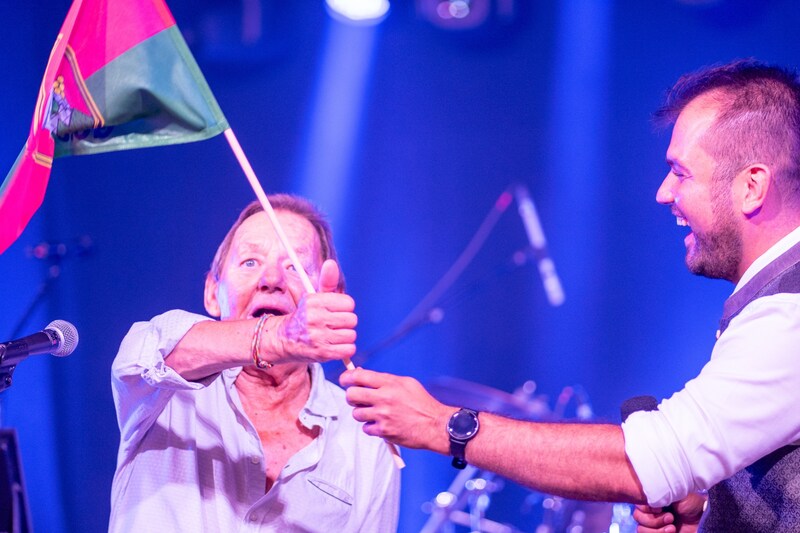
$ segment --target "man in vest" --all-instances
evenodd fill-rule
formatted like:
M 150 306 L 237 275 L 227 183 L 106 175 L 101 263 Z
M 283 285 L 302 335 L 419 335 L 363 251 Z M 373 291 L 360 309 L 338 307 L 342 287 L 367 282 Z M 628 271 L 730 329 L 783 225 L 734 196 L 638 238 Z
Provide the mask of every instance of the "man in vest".
M 736 287 L 724 306 L 719 335 L 710 359 L 699 375 L 654 410 L 633 412 L 622 425 L 523 422 L 443 405 L 431 397 L 416 380 L 358 369 L 341 375 L 355 419 L 365 422 L 364 431 L 412 448 L 423 448 L 455 456 L 454 465 L 473 464 L 546 493 L 577 499 L 639 503 L 635 515 L 642 531 L 687 532 L 698 529 L 716 532 L 763 532 L 800 531 L 800 348 L 800 84 L 795 73 L 747 59 L 683 76 L 669 93 L 658 117 L 674 126 L 667 156 L 669 172 L 655 195 L 690 232 L 685 238 L 687 268 L 699 275 L 730 280 Z

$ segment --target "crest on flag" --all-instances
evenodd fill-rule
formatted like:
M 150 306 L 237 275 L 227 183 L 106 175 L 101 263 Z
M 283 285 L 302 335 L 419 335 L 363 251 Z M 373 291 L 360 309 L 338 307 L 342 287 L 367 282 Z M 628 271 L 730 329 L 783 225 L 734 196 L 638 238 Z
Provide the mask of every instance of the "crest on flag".
M 228 124 L 184 40 L 164 0 L 74 0 L 53 47 L 40 88 L 27 142 L 0 188 L 0 254 L 18 237 L 42 202 L 54 158 L 198 141 L 213 137 L 228 128 Z

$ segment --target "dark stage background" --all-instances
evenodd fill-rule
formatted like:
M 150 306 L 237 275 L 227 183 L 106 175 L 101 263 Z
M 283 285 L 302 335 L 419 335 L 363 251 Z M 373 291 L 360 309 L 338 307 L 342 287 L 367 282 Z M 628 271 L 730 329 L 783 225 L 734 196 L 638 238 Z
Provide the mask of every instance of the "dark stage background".
M 618 421 L 620 402 L 637 393 L 665 397 L 698 372 L 711 351 L 719 310 L 731 286 L 692 277 L 683 266 L 683 231 L 653 196 L 667 168 L 663 160 L 669 132 L 653 132 L 649 116 L 678 74 L 707 64 L 747 56 L 798 67 L 800 12 L 794 0 L 696 2 L 620 0 L 494 1 L 491 10 L 513 3 L 515 11 L 508 19 L 495 14 L 474 30 L 455 31 L 437 27 L 420 15 L 412 1 L 395 1 L 387 20 L 373 28 L 351 28 L 330 19 L 321 1 L 262 1 L 261 36 L 243 46 L 240 1 L 170 0 L 170 6 L 216 96 L 267 190 L 306 193 L 331 214 L 349 287 L 358 304 L 360 348 L 374 347 L 390 334 L 453 263 L 502 191 L 515 181 L 528 185 L 535 201 L 567 296 L 563 307 L 549 307 L 535 265 L 507 268 L 515 251 L 525 249 L 526 237 L 514 205 L 503 215 L 472 264 L 442 299 L 443 321 L 419 328 L 364 363 L 370 368 L 415 376 L 425 384 L 440 376 L 458 377 L 509 392 L 532 379 L 551 407 L 564 386 L 582 385 L 598 419 Z M 109 383 L 110 364 L 129 325 L 175 307 L 202 312 L 203 278 L 216 247 L 242 206 L 254 197 L 222 136 L 203 143 L 56 160 L 46 200 L 21 238 L 0 257 L 0 337 L 8 338 L 48 273 L 48 263 L 26 257 L 26 248 L 48 239 L 73 244 L 82 235 L 94 242 L 89 255 L 70 254 L 61 262 L 61 274 L 22 329 L 27 335 L 57 317 L 72 321 L 80 331 L 80 346 L 70 358 L 33 357 L 16 369 L 14 386 L 2 395 L 2 424 L 18 430 L 35 529 L 50 532 L 97 532 L 106 530 L 118 435 Z M 70 2 L 64 0 L 0 3 L 3 26 L 0 167 L 10 169 L 25 139 L 45 62 Z M 400 532 L 417 532 L 428 517 L 420 508 L 454 479 L 447 457 L 406 450 Z M 518 502 L 528 493 L 508 483 L 489 507 L 489 517 L 532 532 L 538 519 Z

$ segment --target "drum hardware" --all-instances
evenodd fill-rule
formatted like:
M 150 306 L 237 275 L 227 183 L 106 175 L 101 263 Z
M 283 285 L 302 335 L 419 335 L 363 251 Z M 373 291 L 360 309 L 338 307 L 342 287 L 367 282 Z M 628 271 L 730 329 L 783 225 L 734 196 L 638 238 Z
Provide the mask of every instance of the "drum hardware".
M 453 525 L 469 527 L 472 533 L 520 533 L 516 529 L 507 525 L 485 518 L 485 513 L 491 502 L 491 494 L 501 490 L 504 484 L 502 479 L 496 479 L 493 473 L 480 470 L 470 464 L 465 469 L 460 471 L 447 490 L 438 494 L 433 501 L 428 503 L 423 509 L 431 515 L 420 533 L 449 533 L 453 531 Z M 463 511 L 466 506 L 469 511 Z
M 575 508 L 575 502 L 560 497 L 547 495 L 542 502 L 543 514 L 542 523 L 536 527 L 535 533 L 554 533 L 562 531 L 569 533 L 583 533 L 586 520 L 586 513 L 583 509 Z
M 521 533 L 525 532 L 546 533 L 634 533 L 636 526 L 632 519 L 630 505 L 599 502 L 582 502 L 535 492 L 528 493 L 519 509 L 528 525 L 501 523 L 485 517 L 494 494 L 503 489 L 504 481 L 490 472 L 469 465 L 460 471 L 447 490 L 438 494 L 434 500 L 423 505 L 423 510 L 431 515 L 420 533 L 453 533 L 467 529 L 472 533 Z M 542 421 L 563 420 L 569 406 L 574 407 L 575 419 L 590 420 L 593 416 L 587 393 L 578 385 L 564 388 L 556 400 L 554 410 L 550 410 L 545 395 L 535 395 L 536 383 L 528 380 L 512 394 L 483 385 L 451 377 L 441 377 L 430 382 L 427 387 L 430 393 L 441 402 L 454 407 L 466 407 L 482 412 L 490 412 L 521 420 Z
M 527 382 L 513 394 L 498 390 L 488 386 L 452 377 L 441 377 L 433 380 L 427 384 L 426 388 L 436 399 L 447 405 L 470 408 L 480 412 L 489 412 L 513 418 L 527 420 L 545 420 L 550 419 L 550 410 L 544 396 L 533 396 L 536 386 L 533 381 Z

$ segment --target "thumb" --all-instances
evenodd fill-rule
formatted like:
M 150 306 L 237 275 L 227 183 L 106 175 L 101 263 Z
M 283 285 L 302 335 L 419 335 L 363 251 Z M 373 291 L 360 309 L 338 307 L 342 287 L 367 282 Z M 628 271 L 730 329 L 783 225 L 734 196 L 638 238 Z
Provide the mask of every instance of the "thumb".
M 319 278 L 319 286 L 318 288 L 319 292 L 334 292 L 337 290 L 340 276 L 338 264 L 333 259 L 328 259 L 322 265 Z

